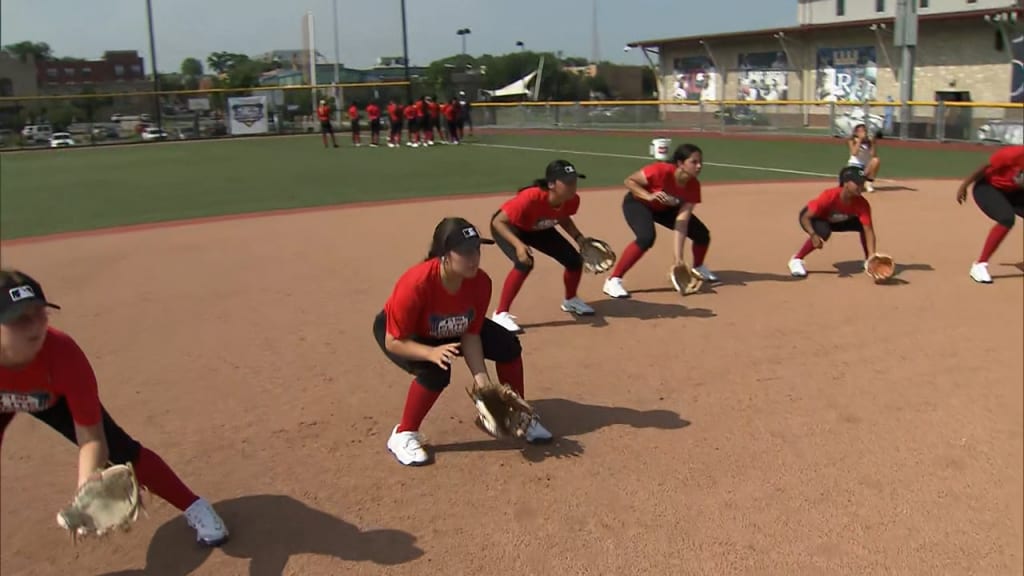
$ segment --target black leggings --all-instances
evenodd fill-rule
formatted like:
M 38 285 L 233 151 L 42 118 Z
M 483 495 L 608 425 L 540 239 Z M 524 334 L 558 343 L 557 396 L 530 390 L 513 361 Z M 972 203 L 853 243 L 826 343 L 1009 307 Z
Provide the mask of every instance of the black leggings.
M 627 223 L 636 237 L 635 243 L 643 250 L 649 250 L 655 244 L 655 223 L 671 230 L 675 230 L 675 220 L 678 214 L 678 210 L 653 211 L 647 206 L 635 198 L 628 191 L 623 200 L 622 209 Z M 687 230 L 687 237 L 696 245 L 708 246 L 711 240 L 709 230 L 695 214 L 691 214 Z
M 566 269 L 572 271 L 582 270 L 583 264 L 579 251 L 571 244 L 569 240 L 554 228 L 535 231 L 525 231 L 509 225 L 515 235 L 525 244 L 556 260 Z M 523 272 L 531 272 L 533 264 L 526 264 L 519 261 L 515 248 L 505 237 L 498 233 L 492 223 L 491 228 L 492 236 L 501 250 L 513 263 L 515 268 Z
M 448 129 L 448 133 L 451 138 L 457 138 L 457 126 L 455 121 L 448 121 L 447 123 Z
M 388 352 L 385 347 L 386 321 L 386 313 L 382 310 L 375 318 L 373 326 L 374 336 L 380 348 L 395 365 L 415 376 L 416 381 L 429 390 L 438 391 L 445 389 L 449 385 L 452 369 L 446 370 L 431 362 L 410 360 Z M 521 356 L 522 350 L 518 336 L 485 317 L 480 334 L 485 359 L 497 362 L 512 362 Z M 416 338 L 417 342 L 430 346 L 437 346 L 442 344 L 458 342 L 460 339 L 447 339 L 443 340 L 423 338 Z
M 402 119 L 400 118 L 397 120 L 392 119 L 390 125 L 390 133 L 392 137 L 396 137 L 400 136 L 402 128 Z
M 828 240 L 833 232 L 859 232 L 862 238 L 864 237 L 864 228 L 858 217 L 852 217 L 846 220 L 834 222 L 824 219 L 812 217 L 810 220 L 815 233 L 824 240 Z M 804 215 L 809 209 L 805 206 L 797 217 L 803 230 L 802 221 Z
M 141 447 L 140 443 L 125 432 L 110 416 L 105 408 L 101 406 L 102 421 L 108 447 L 110 463 L 119 464 L 124 464 L 135 461 L 138 457 Z M 51 407 L 39 412 L 30 412 L 31 415 L 58 432 L 74 444 L 78 445 L 74 421 L 65 398 L 61 397 L 58 402 Z M 8 423 L 12 420 L 16 413 L 0 413 L 0 439 Z
M 379 119 L 371 119 L 370 124 L 371 136 L 378 136 L 381 128 L 381 124 Z
M 983 213 L 995 222 L 1007 228 L 1012 228 L 1015 222 L 1015 215 L 1024 219 L 1024 191 L 1018 191 L 1006 193 L 996 188 L 983 178 L 973 186 L 973 196 L 976 203 Z

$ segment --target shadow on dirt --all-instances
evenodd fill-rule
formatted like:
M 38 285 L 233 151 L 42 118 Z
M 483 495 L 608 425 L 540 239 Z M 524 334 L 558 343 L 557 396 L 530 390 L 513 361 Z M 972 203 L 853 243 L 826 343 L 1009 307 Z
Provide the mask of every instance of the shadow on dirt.
M 248 558 L 250 576 L 278 576 L 283 573 L 290 557 L 302 554 L 318 554 L 356 562 L 371 562 L 381 565 L 395 565 L 415 560 L 425 553 L 415 545 L 416 538 L 407 532 L 389 529 L 364 530 L 285 495 L 252 495 L 218 502 L 213 505 L 231 531 L 231 539 L 219 548 L 220 552 L 236 558 Z M 158 528 L 149 544 L 145 568 L 105 574 L 101 576 L 187 575 L 200 567 L 214 551 L 195 543 L 195 532 L 187 525 L 183 516 L 179 515 Z

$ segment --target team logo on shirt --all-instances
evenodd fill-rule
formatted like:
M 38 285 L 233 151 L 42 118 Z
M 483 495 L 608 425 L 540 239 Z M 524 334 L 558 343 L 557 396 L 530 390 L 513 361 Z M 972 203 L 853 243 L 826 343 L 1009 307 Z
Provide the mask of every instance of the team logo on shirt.
M 536 222 L 534 226 L 534 230 L 544 230 L 549 229 L 554 227 L 558 224 L 558 220 L 554 219 L 541 219 Z
M 465 333 L 475 316 L 475 311 L 471 308 L 464 313 L 452 315 L 445 315 L 431 314 L 428 319 L 430 332 L 431 337 L 441 339 L 455 338 L 460 337 Z
M 838 212 L 834 212 L 829 215 L 828 221 L 834 223 L 844 222 L 852 218 L 852 215 Z
M 1012 179 L 1018 187 L 1024 187 L 1024 170 L 1019 170 Z
M 14 392 L 0 392 L 0 413 L 29 412 L 38 412 L 46 409 L 51 406 L 52 396 L 47 392 L 16 393 Z

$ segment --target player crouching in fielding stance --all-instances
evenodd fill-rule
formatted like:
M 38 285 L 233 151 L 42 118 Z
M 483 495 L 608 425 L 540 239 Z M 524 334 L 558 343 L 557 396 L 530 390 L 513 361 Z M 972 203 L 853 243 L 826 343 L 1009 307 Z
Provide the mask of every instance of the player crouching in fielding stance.
M 491 230 L 499 247 L 514 265 L 504 282 L 499 304 L 491 320 L 514 333 L 521 329 L 509 311 L 512 303 L 534 267 L 533 248 L 558 261 L 564 268 L 563 276 L 565 291 L 561 310 L 580 315 L 592 315 L 594 310 L 576 295 L 581 280 L 583 263 L 580 253 L 555 227 L 560 226 L 580 245 L 585 238 L 573 222 L 572 216 L 578 212 L 580 201 L 577 191 L 577 179 L 587 177 L 578 173 L 572 164 L 564 160 L 555 160 L 547 166 L 545 178 L 536 180 L 531 186 L 520 189 L 514 197 L 505 202 L 492 218 Z
M 801 211 L 799 217 L 800 226 L 809 236 L 802 247 L 789 261 L 789 270 L 793 277 L 807 277 L 807 272 L 804 263 L 805 257 L 816 249 L 822 248 L 833 232 L 859 232 L 866 263 L 871 254 L 875 254 L 876 240 L 872 224 L 870 204 L 862 195 L 865 190 L 866 176 L 862 168 L 855 166 L 844 167 L 839 176 L 839 186 L 829 188 L 813 199 Z
M 701 187 L 698 177 L 702 168 L 702 150 L 694 144 L 681 144 L 674 152 L 671 162 L 654 162 L 630 175 L 625 181 L 628 191 L 622 203 L 623 214 L 636 239 L 626 247 L 611 274 L 604 284 L 603 291 L 612 298 L 628 298 L 629 294 L 622 284 L 622 277 L 655 244 L 655 223 L 675 231 L 674 264 L 684 263 L 683 251 L 687 237 L 693 241 L 693 269 L 705 282 L 717 282 L 718 278 L 703 264 L 710 242 L 710 231 L 694 213 L 695 205 L 701 202 Z
M 965 203 L 969 187 L 973 184 L 973 196 L 976 203 L 983 213 L 995 222 L 987 237 L 978 260 L 971 265 L 970 276 L 974 281 L 981 283 L 992 283 L 992 279 L 988 271 L 988 261 L 1014 226 L 1015 216 L 1024 218 L 1024 146 L 1016 145 L 1003 147 L 992 155 L 987 163 L 976 170 L 963 181 L 958 189 L 957 200 L 960 204 Z
M 508 384 L 519 396 L 524 397 L 522 350 L 517 336 L 485 317 L 492 293 L 492 279 L 480 268 L 481 244 L 494 244 L 493 240 L 482 239 L 474 226 L 462 218 L 444 218 L 435 229 L 429 253 L 424 261 L 413 266 L 400 276 L 382 310 L 375 318 L 373 330 L 377 343 L 392 362 L 415 377 L 409 387 L 401 420 L 391 433 L 387 446 L 402 465 L 423 465 L 429 460 L 418 433 L 423 420 L 450 381 L 452 362 L 462 355 L 476 384 L 483 387 L 491 384 L 484 359 L 495 361 L 498 381 Z M 551 440 L 551 435 L 535 417 L 526 429 L 525 438 L 530 443 Z
M 195 495 L 160 457 L 123 431 L 107 412 L 99 400 L 96 377 L 87 357 L 71 336 L 49 325 L 48 308 L 60 309 L 46 299 L 39 283 L 20 271 L 0 269 L 0 441 L 6 427 L 18 412 L 27 412 L 79 446 L 77 486 L 81 487 L 99 470 L 113 464 L 131 464 L 140 484 L 183 512 L 188 524 L 196 530 L 198 542 L 210 546 L 220 545 L 227 540 L 229 533 L 221 519 L 206 500 Z

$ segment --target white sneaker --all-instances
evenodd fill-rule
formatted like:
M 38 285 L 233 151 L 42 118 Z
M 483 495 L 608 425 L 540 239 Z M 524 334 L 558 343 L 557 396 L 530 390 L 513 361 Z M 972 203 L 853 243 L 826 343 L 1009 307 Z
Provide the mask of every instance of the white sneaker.
M 397 424 L 387 442 L 387 448 L 401 464 L 408 466 L 416 466 L 424 464 L 428 461 L 428 457 L 427 453 L 422 446 L 419 433 L 415 431 L 408 431 L 399 433 Z
M 978 261 L 972 264 L 970 272 L 970 276 L 975 282 L 988 284 L 993 282 L 993 281 L 988 271 L 988 263 L 986 262 L 979 263 Z
M 611 277 L 604 282 L 603 288 L 603 292 L 609 296 L 615 298 L 625 298 L 629 297 L 629 292 L 623 287 L 621 278 Z
M 591 315 L 595 313 L 594 309 L 578 297 L 574 297 L 562 302 L 561 309 L 566 312 L 570 312 L 579 315 Z
M 511 332 L 518 332 L 522 330 L 516 321 L 516 317 L 507 312 L 495 312 L 492 316 L 491 320 Z
M 198 542 L 207 546 L 218 546 L 228 540 L 229 532 L 224 523 L 208 501 L 203 498 L 199 498 L 183 512 L 189 526 L 196 530 Z
M 807 277 L 807 272 L 803 260 L 794 257 L 790 259 L 788 265 L 790 272 L 793 277 Z
M 873 193 L 875 190 L 872 182 L 868 181 L 866 182 L 865 183 L 865 188 L 866 192 L 871 193 Z
M 712 283 L 719 281 L 717 276 L 713 273 L 706 267 L 706 266 L 702 265 L 693 269 L 707 282 Z
M 529 443 L 540 443 L 549 441 L 552 439 L 552 435 L 540 422 L 536 415 L 531 421 L 527 428 L 525 435 L 525 440 Z

